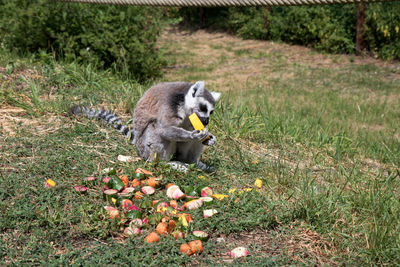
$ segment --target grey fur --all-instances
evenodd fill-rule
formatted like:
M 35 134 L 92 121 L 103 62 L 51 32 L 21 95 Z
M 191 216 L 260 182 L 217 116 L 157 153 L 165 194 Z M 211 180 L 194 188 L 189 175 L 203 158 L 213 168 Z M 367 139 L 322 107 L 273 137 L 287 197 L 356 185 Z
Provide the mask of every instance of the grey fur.
M 174 160 L 171 164 L 174 168 L 185 171 L 188 164 L 196 163 L 200 169 L 209 169 L 206 165 L 199 161 L 205 145 L 210 146 L 215 144 L 216 140 L 215 136 L 209 133 L 207 127 L 202 131 L 195 131 L 188 118 L 193 112 L 197 113 L 203 124 L 207 125 L 216 102 L 219 98 L 221 94 L 214 92 L 210 92 L 204 88 L 204 82 L 199 81 L 194 84 L 183 82 L 178 82 L 160 83 L 148 89 L 138 102 L 134 111 L 133 122 L 133 131 L 121 124 L 121 120 L 113 113 L 109 111 L 91 109 L 77 106 L 71 109 L 72 113 L 78 115 L 84 115 L 91 118 L 100 118 L 111 124 L 118 130 L 132 140 L 138 150 L 139 155 L 144 159 L 149 161 L 158 160 L 168 161 Z M 201 105 L 206 105 L 207 109 L 200 110 Z M 208 140 L 201 142 L 206 136 L 211 136 Z
M 199 110 L 201 103 L 207 103 L 213 110 L 215 105 L 216 101 L 212 93 L 205 89 L 203 81 L 193 84 L 182 82 L 173 82 L 171 83 L 162 83 L 154 86 L 147 91 L 138 102 L 134 114 L 134 125 L 135 143 L 138 149 L 140 156 L 147 160 L 151 161 L 157 158 L 166 161 L 174 160 L 183 163 L 194 163 L 206 169 L 205 164 L 200 163 L 200 157 L 203 151 L 204 145 L 214 145 L 216 141 L 216 137 L 209 133 L 207 128 L 201 132 L 194 130 L 188 118 L 194 112 L 198 113 L 201 120 L 205 122 L 209 120 L 209 114 L 202 114 Z M 208 140 L 201 142 L 206 136 L 211 136 Z
M 134 140 L 134 136 L 133 131 L 127 126 L 123 125 L 120 118 L 111 111 L 104 110 L 100 109 L 96 109 L 83 106 L 81 106 L 75 105 L 77 106 L 72 106 L 70 109 L 70 113 L 79 116 L 84 116 L 90 118 L 102 119 L 103 120 L 110 124 L 116 129 L 123 134 L 124 134 L 127 139 L 133 144 Z

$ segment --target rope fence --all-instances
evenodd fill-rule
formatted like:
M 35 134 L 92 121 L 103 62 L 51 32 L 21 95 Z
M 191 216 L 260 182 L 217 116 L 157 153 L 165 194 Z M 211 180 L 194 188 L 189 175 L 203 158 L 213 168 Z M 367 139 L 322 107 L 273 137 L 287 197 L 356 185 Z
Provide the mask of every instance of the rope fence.
M 186 6 L 201 7 L 217 7 L 240 6 L 281 6 L 304 5 L 334 4 L 358 3 L 381 2 L 393 2 L 393 0 L 363 0 L 365 1 L 357 0 L 57 0 L 64 2 L 76 2 L 98 4 L 130 5 L 143 6 L 171 6 L 182 7 Z

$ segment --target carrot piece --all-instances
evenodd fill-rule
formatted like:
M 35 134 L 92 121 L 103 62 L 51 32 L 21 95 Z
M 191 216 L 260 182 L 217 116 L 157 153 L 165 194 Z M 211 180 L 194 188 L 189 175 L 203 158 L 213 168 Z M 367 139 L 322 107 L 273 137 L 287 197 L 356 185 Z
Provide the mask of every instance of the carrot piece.
M 159 241 L 159 237 L 157 233 L 153 232 L 151 232 L 147 237 L 146 235 L 145 241 L 148 243 L 158 242 Z
M 193 253 L 197 253 L 199 254 L 203 252 L 202 242 L 199 240 L 195 240 L 190 242 L 189 241 L 189 245 Z
M 148 179 L 144 181 L 144 183 L 154 188 L 156 188 L 159 184 L 159 183 L 156 178 L 157 177 L 152 177 L 148 178 Z
M 189 256 L 195 253 L 187 243 L 185 243 L 180 246 L 180 251 L 184 254 L 188 255 Z
M 132 187 L 136 187 L 140 185 L 140 181 L 139 180 L 135 178 L 132 182 L 131 185 Z
M 123 183 L 125 188 L 126 187 L 127 187 L 129 183 L 129 178 L 125 175 L 120 175 L 119 177 Z
M 137 168 L 134 173 L 141 173 L 147 175 L 153 175 L 153 173 L 144 169 L 140 168 Z
M 175 222 L 174 220 L 170 220 L 168 224 L 167 230 L 169 234 L 171 232 L 175 229 Z
M 156 228 L 156 232 L 161 235 L 163 235 L 167 234 L 167 230 L 168 224 L 164 222 L 160 222 L 157 226 Z

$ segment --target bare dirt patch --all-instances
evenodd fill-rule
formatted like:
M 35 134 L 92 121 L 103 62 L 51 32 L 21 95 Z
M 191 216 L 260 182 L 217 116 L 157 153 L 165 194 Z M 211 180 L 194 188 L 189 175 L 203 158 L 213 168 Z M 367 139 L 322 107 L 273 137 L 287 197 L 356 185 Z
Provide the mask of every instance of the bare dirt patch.
M 236 233 L 228 235 L 222 235 L 214 240 L 212 240 L 220 244 L 220 248 L 218 254 L 223 262 L 229 263 L 234 260 L 226 253 L 234 248 L 241 246 L 249 248 L 250 252 L 253 256 L 276 257 L 278 256 L 282 258 L 291 260 L 295 263 L 301 263 L 308 265 L 312 262 L 317 266 L 327 265 L 330 266 L 336 266 L 337 264 L 333 258 L 338 253 L 338 249 L 328 240 L 315 231 L 300 223 L 296 222 L 288 226 L 280 227 L 275 230 L 257 230 L 249 232 Z

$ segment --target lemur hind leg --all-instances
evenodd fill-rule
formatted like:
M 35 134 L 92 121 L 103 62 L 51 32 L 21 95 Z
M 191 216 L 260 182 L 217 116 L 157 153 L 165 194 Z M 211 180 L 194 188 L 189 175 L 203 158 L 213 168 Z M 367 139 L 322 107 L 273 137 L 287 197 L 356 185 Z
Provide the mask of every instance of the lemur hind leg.
M 194 163 L 200 169 L 204 171 L 212 171 L 216 170 L 212 167 L 208 166 L 204 163 L 200 161 L 200 158 L 203 151 L 204 146 L 201 142 L 197 141 L 182 143 L 177 142 L 177 150 L 174 159 L 178 161 L 174 161 L 174 166 L 178 164 L 180 168 L 187 167 L 189 167 L 187 163 L 192 164 Z
M 160 136 L 154 134 L 154 127 L 150 124 L 143 133 L 140 139 L 136 140 L 136 145 L 140 156 L 144 159 L 149 161 L 160 160 L 165 161 L 169 161 L 175 153 L 176 147 L 176 142 L 173 142 L 166 140 Z

